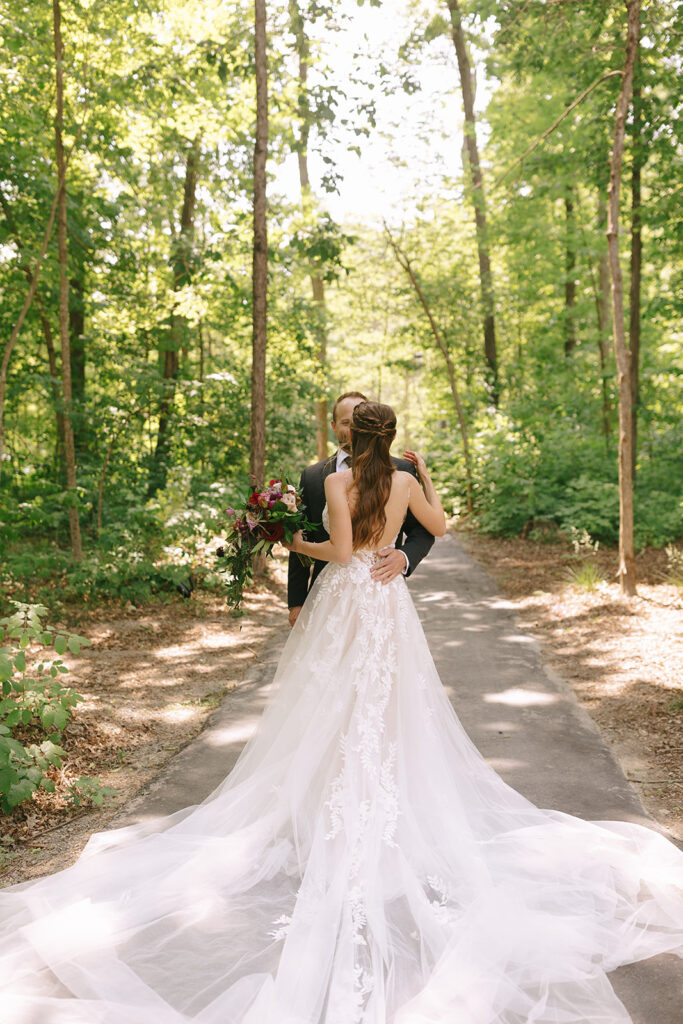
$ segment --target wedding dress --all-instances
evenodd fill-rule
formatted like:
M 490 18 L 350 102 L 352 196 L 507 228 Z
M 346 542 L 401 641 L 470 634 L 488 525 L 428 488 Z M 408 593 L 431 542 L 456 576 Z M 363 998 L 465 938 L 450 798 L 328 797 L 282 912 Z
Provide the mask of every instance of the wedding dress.
M 383 587 L 369 576 L 376 555 L 358 550 L 346 565 L 330 564 L 321 573 L 284 648 L 275 679 L 276 693 L 233 771 L 204 802 L 163 819 L 93 836 L 75 865 L 55 875 L 0 891 L 0 1018 L 4 1024 L 470 1024 L 624 1024 L 631 1019 L 604 974 L 619 965 L 667 951 L 683 955 L 683 853 L 652 829 L 619 822 L 587 822 L 558 811 L 538 809 L 501 780 L 470 742 L 444 693 L 403 576 Z

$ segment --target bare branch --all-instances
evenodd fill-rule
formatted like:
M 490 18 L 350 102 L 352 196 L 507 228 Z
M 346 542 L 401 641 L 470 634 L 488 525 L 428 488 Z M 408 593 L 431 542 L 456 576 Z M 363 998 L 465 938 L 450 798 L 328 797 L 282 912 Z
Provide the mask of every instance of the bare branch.
M 466 425 L 463 411 L 455 378 L 455 373 L 450 353 L 441 333 L 437 325 L 425 296 L 407 255 L 394 239 L 388 226 L 384 220 L 385 233 L 399 264 L 407 274 L 429 321 L 434 337 L 446 363 L 450 386 L 458 417 L 463 445 L 463 452 L 465 460 L 466 476 L 467 507 L 469 515 L 473 512 L 471 466 Z
M 596 80 L 570 104 L 555 122 L 547 129 L 516 159 L 493 181 L 491 188 L 497 187 L 509 173 L 537 148 L 582 101 L 601 83 L 611 78 L 622 75 L 622 70 L 614 70 L 607 73 Z

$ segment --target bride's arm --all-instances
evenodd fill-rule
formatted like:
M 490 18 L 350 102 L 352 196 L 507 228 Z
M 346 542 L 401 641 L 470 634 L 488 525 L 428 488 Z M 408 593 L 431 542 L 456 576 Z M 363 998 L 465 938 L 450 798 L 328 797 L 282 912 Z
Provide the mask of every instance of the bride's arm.
M 300 531 L 295 535 L 290 550 L 307 555 L 319 560 L 343 563 L 348 561 L 352 553 L 352 530 L 351 517 L 348 503 L 345 478 L 347 474 L 335 473 L 329 475 L 325 480 L 325 493 L 330 523 L 330 540 L 322 542 L 310 542 L 305 540 Z
M 446 529 L 444 512 L 440 500 L 422 457 L 418 453 L 407 451 L 403 454 L 414 464 L 419 478 L 419 482 L 410 474 L 405 474 L 409 479 L 409 508 L 417 520 L 431 533 L 435 536 L 444 536 Z

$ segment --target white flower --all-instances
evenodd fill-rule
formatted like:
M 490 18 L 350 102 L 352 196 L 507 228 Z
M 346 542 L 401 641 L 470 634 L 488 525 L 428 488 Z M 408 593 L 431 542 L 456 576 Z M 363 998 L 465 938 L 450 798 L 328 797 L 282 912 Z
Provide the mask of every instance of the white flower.
M 296 495 L 288 491 L 287 493 L 283 494 L 280 500 L 284 503 L 288 510 L 292 512 L 296 511 Z

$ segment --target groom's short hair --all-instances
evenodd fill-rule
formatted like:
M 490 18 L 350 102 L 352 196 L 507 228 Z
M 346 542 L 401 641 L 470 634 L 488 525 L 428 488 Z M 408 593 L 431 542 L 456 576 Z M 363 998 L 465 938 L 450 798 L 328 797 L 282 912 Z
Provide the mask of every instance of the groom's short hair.
M 365 395 L 357 391 L 349 391 L 339 396 L 334 403 L 332 411 L 332 422 L 336 422 L 336 413 L 338 404 L 348 398 L 358 398 L 364 402 L 368 401 Z

